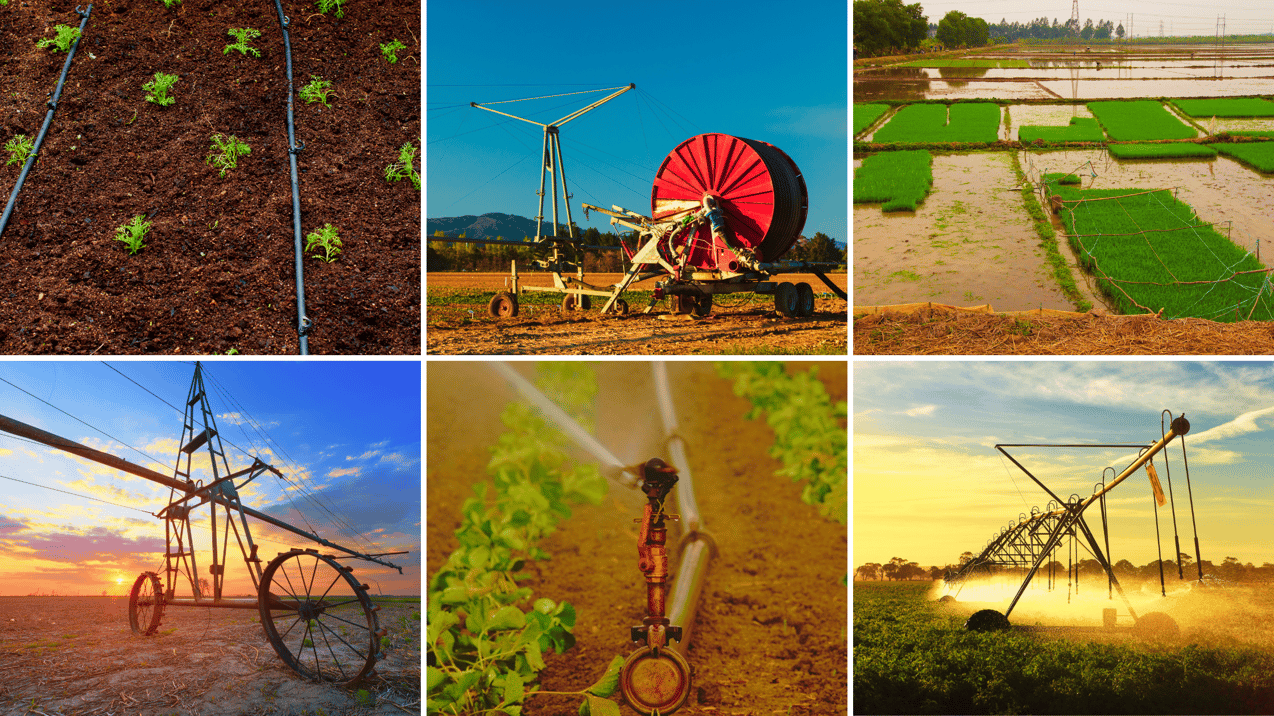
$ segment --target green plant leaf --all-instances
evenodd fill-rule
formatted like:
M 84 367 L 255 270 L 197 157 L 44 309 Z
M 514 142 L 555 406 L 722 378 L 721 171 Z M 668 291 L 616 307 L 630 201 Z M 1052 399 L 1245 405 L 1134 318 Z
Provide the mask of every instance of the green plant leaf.
M 505 606 L 496 612 L 487 623 L 485 627 L 487 631 L 509 629 L 519 629 L 525 626 L 526 622 L 526 614 L 516 607 L 512 606 Z
M 534 606 L 535 611 L 545 615 L 552 614 L 557 604 L 552 599 L 546 598 L 542 598 L 535 601 Z
M 605 673 L 598 682 L 586 689 L 587 693 L 600 697 L 608 697 L 614 694 L 617 689 L 620 672 L 625 662 L 625 657 L 621 655 L 617 655 L 611 661 Z
M 524 685 L 521 675 L 515 672 L 509 672 L 504 677 L 504 682 L 503 699 L 500 705 L 502 707 L 506 705 L 518 704 L 522 702 L 524 697 Z
M 583 716 L 621 716 L 621 712 L 617 703 L 591 694 L 585 694 L 586 699 L 581 705 L 579 713 Z

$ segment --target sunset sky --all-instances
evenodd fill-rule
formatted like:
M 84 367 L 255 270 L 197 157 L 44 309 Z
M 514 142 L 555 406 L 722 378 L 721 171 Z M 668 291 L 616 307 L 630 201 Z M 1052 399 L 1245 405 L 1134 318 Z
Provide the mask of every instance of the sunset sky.
M 309 490 L 322 505 L 348 523 L 347 529 L 296 488 L 267 473 L 239 492 L 245 505 L 306 530 L 307 520 L 323 538 L 361 552 L 411 551 L 385 559 L 404 567 L 403 573 L 361 560 L 345 561 L 375 594 L 420 594 L 420 363 L 415 361 L 265 362 L 235 360 L 204 363 L 205 382 L 232 471 L 248 467 L 254 454 Z M 164 523 L 150 515 L 168 504 L 169 488 L 5 433 L 0 433 L 0 596 L 43 594 L 126 594 L 141 571 L 163 571 Z M 0 362 L 0 414 L 171 476 L 178 451 L 184 405 L 194 370 L 193 362 Z M 289 548 L 319 546 L 249 517 L 263 563 Z M 232 535 L 227 574 L 227 595 L 247 594 L 252 588 Z M 201 574 L 208 573 L 208 505 L 192 513 Z M 194 479 L 210 480 L 206 459 L 196 465 Z M 189 585 L 182 584 L 177 595 L 190 596 Z M 250 418 L 271 442 L 253 429 Z
M 999 530 L 1035 505 L 1044 506 L 1050 497 L 993 447 L 997 443 L 1120 443 L 1148 445 L 1160 438 L 1160 411 L 1184 412 L 1192 427 L 1185 439 L 1202 556 L 1218 564 L 1228 555 L 1257 565 L 1274 560 L 1274 541 L 1268 517 L 1274 502 L 1274 365 L 1268 362 L 1090 362 L 1086 361 L 896 362 L 859 361 L 853 365 L 853 566 L 903 557 L 926 566 L 954 563 L 965 550 L 978 553 Z M 1121 470 L 1135 457 L 1135 450 L 1009 448 L 1010 453 L 1064 499 L 1074 492 L 1088 498 L 1108 463 Z M 1151 487 L 1144 471 L 1139 471 L 1109 493 L 1112 558 L 1142 565 L 1157 559 Z M 1193 541 L 1180 446 L 1175 441 L 1168 449 L 1182 549 Z M 1158 510 L 1166 559 L 1172 556 L 1172 525 L 1167 507 Z M 1090 526 L 1100 531 L 1100 514 L 1095 508 L 1086 514 Z M 1165 464 L 1157 458 L 1158 473 L 1167 492 Z

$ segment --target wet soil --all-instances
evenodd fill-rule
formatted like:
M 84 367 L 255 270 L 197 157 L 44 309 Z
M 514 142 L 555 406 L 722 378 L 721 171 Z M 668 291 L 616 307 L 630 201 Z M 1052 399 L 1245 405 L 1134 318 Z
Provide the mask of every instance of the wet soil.
M 773 474 L 779 464 L 767 454 L 774 435 L 764 423 L 744 419 L 751 403 L 734 396 L 728 382 L 717 378 L 710 363 L 669 363 L 670 378 L 703 521 L 719 547 L 710 565 L 686 658 L 694 670 L 691 700 L 679 713 L 708 715 L 847 714 L 847 645 L 848 589 L 839 583 L 847 568 L 847 529 L 824 519 L 799 499 L 799 485 Z M 526 583 L 539 596 L 568 600 L 577 609 L 576 646 L 560 655 L 549 653 L 540 683 L 543 690 L 578 691 L 596 682 L 613 656 L 630 654 L 629 629 L 644 617 L 645 586 L 636 563 L 636 528 L 631 519 L 640 516 L 644 496 L 633 490 L 614 486 L 601 505 L 581 507 L 540 545 L 553 559 L 535 564 Z M 516 395 L 480 363 L 430 362 L 427 369 L 429 470 L 426 482 L 428 567 L 433 573 L 454 547 L 461 503 L 484 477 L 491 444 L 503 429 L 497 414 Z M 663 453 L 648 363 L 605 362 L 596 365 L 599 383 L 597 438 L 622 460 L 635 463 Z M 817 363 L 820 377 L 833 401 L 846 399 L 848 388 L 845 362 Z M 539 715 L 575 713 L 579 699 L 546 696 L 529 698 L 524 713 Z M 791 371 L 808 371 L 811 362 L 788 364 Z M 534 373 L 530 365 L 517 363 L 526 377 Z
M 925 301 L 961 305 L 991 304 L 1000 310 L 1070 309 L 1074 307 L 1057 286 L 1019 192 L 1014 190 L 1016 180 L 1009 155 L 1002 153 L 935 155 L 933 162 L 934 190 L 913 212 L 882 212 L 878 203 L 854 205 L 854 298 L 856 305 L 886 305 Z
M 164 615 L 159 634 L 149 637 L 135 636 L 128 626 L 128 597 L 0 597 L 0 712 L 61 714 L 68 716 L 108 713 L 147 716 L 176 713 L 209 716 L 236 716 L 262 714 L 395 714 L 420 712 L 420 604 L 381 603 L 380 624 L 388 629 L 390 644 L 376 667 L 378 676 L 360 686 L 365 694 L 305 680 L 284 665 L 267 640 L 254 610 L 169 607 Z
M 538 305 L 521 303 L 518 317 L 496 319 L 488 315 L 487 304 L 492 294 L 504 288 L 505 274 L 428 274 L 427 354 L 437 355 L 571 354 L 576 355 L 710 354 L 765 353 L 847 354 L 848 303 L 832 294 L 816 276 L 785 273 L 780 280 L 809 283 L 816 293 L 814 316 L 781 318 L 774 310 L 771 295 L 737 294 L 714 297 L 713 313 L 702 319 L 668 313 L 668 300 L 658 303 L 651 314 L 643 314 L 645 302 L 630 301 L 631 311 L 627 316 L 600 315 L 601 300 L 595 299 L 591 310 L 564 312 L 558 304 Z M 552 286 L 552 279 L 546 274 L 523 274 L 524 285 Z M 608 285 L 620 279 L 617 274 L 597 274 L 586 277 L 596 285 Z M 845 291 L 847 274 L 826 274 Z M 649 282 L 635 286 L 639 290 L 652 290 Z M 474 288 L 492 293 L 476 294 Z
M 7 353 L 297 353 L 298 349 L 292 205 L 286 122 L 287 87 L 282 36 L 273 3 L 187 0 L 169 11 L 160 2 L 114 2 L 95 5 L 72 65 L 53 123 L 5 233 L 0 270 L 0 351 Z M 382 174 L 405 142 L 420 143 L 419 3 L 407 0 L 365 0 L 348 5 L 343 20 L 317 14 L 312 3 L 286 2 L 297 91 L 315 74 L 332 83 L 331 108 L 296 100 L 296 130 L 303 234 L 330 224 L 338 228 L 344 251 L 334 263 L 304 258 L 306 311 L 313 322 L 308 344 L 312 353 L 384 354 L 420 352 L 420 194 L 407 182 L 387 183 Z M 75 4 L 56 0 L 12 0 L 0 15 L 0 137 L 37 134 L 66 55 L 34 47 L 57 23 L 78 26 Z M 252 148 L 224 178 L 206 162 L 213 133 L 236 136 Z M 115 230 L 138 214 L 153 223 L 144 249 L 130 257 Z M 181 77 L 170 92 L 177 103 L 163 108 L 146 101 L 141 86 L 161 71 Z M 260 59 L 222 50 L 233 41 L 227 28 L 260 29 Z M 407 46 L 396 65 L 383 60 L 379 46 L 395 38 Z M 0 166 L 0 186 L 6 199 L 21 168 Z

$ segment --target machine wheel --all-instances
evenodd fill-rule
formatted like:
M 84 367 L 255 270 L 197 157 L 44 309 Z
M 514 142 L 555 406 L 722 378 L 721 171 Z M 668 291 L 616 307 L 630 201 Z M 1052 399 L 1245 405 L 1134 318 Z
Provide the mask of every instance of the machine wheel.
M 518 314 L 518 303 L 516 295 L 510 292 L 504 291 L 495 294 L 489 304 L 488 309 L 491 316 L 499 318 L 510 317 L 516 317 Z
M 967 630 L 980 632 L 1006 630 L 1011 628 L 1007 617 L 997 611 L 990 609 L 986 609 L 974 613 L 966 622 L 965 627 Z
M 706 293 L 696 298 L 691 308 L 691 313 L 697 317 L 706 317 L 712 312 L 713 298 L 712 294 Z
M 626 301 L 622 299 L 617 299 L 612 306 L 612 311 L 619 315 L 627 315 L 630 309 Z
M 695 302 L 695 297 L 682 294 L 673 294 L 670 298 L 670 309 L 673 314 L 682 315 L 690 313 L 694 310 Z
M 163 592 L 158 576 L 155 572 L 143 572 L 135 581 L 130 593 L 129 602 L 129 619 L 131 628 L 134 633 L 141 636 L 154 635 L 158 629 L 164 609 Z
M 366 585 L 361 585 L 351 576 L 352 568 L 340 565 L 335 559 L 312 550 L 295 549 L 278 555 L 264 570 L 259 591 L 259 611 L 267 638 L 283 662 L 306 679 L 352 686 L 371 672 L 378 657 L 379 640 L 386 632 L 379 627 L 376 608 L 368 596 Z
M 815 303 L 815 295 L 811 286 L 808 283 L 802 282 L 795 285 L 797 297 L 798 310 L 797 315 L 804 317 L 809 317 L 813 315 Z
M 569 311 L 580 310 L 589 310 L 591 307 L 591 297 L 587 295 L 568 294 L 565 295 L 561 306 L 563 311 Z
M 955 602 L 956 598 L 952 595 L 944 595 L 938 599 L 939 602 L 944 603 L 948 603 Z
M 640 714 L 671 713 L 685 704 L 691 691 L 691 671 L 689 665 L 680 654 L 669 648 L 661 648 L 656 656 L 648 646 L 643 646 L 628 657 L 620 672 L 619 687 L 625 702 Z
M 1179 626 L 1172 617 L 1162 612 L 1150 612 L 1137 619 L 1133 627 L 1133 634 L 1140 638 L 1150 640 L 1164 640 L 1176 638 L 1180 634 Z
M 790 317 L 798 315 L 799 304 L 797 290 L 795 286 L 788 282 L 782 282 L 776 288 L 774 293 L 775 309 L 778 314 L 785 317 Z

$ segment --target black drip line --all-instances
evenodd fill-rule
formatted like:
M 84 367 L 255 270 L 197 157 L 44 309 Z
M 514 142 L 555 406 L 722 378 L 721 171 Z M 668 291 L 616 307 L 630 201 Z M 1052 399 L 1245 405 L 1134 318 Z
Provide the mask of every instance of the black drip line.
M 308 336 L 312 323 L 306 314 L 305 307 L 303 277 L 303 249 L 298 174 L 296 155 L 304 149 L 304 144 L 298 145 L 295 138 L 293 69 L 289 30 L 290 19 L 284 15 L 280 0 L 274 0 L 281 27 L 284 45 L 288 88 L 286 113 L 293 212 L 296 295 L 297 301 L 299 354 L 308 355 Z

